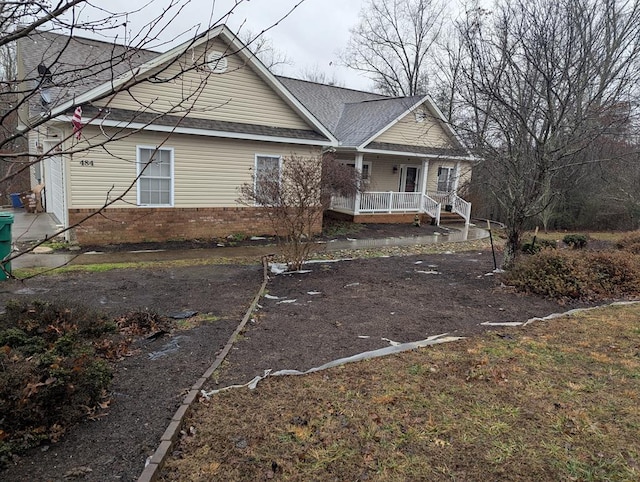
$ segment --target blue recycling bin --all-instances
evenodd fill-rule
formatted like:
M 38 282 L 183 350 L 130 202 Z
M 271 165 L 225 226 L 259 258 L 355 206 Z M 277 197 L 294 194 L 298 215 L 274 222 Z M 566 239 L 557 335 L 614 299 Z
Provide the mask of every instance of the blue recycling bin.
M 12 225 L 14 221 L 14 216 L 12 213 L 0 212 L 0 260 L 2 260 L 11 253 L 12 237 Z M 3 268 L 0 272 L 0 280 L 6 280 L 11 272 L 11 266 L 10 262 L 2 263 Z
M 13 208 L 22 208 L 23 206 L 22 202 L 20 198 L 20 193 L 11 193 L 10 196 Z

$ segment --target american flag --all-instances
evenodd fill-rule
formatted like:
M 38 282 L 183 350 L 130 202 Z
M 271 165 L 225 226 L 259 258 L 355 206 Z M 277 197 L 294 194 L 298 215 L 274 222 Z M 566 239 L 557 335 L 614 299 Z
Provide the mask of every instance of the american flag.
M 77 139 L 80 140 L 81 136 L 82 124 L 82 118 L 81 120 L 82 113 L 82 109 L 79 105 L 75 110 L 72 118 L 73 130 L 74 134 L 75 134 Z

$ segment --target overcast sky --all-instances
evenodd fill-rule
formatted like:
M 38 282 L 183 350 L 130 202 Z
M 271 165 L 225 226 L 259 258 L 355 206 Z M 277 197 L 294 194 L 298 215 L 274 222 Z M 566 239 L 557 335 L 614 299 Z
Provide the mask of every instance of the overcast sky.
M 366 90 L 370 87 L 371 81 L 354 71 L 340 66 L 339 51 L 345 48 L 350 35 L 349 29 L 357 24 L 359 11 L 365 0 L 305 0 L 291 14 L 267 33 L 275 48 L 287 55 L 292 64 L 280 68 L 282 74 L 299 78 L 305 70 L 317 70 L 325 73 L 328 79 L 335 78 L 339 84 L 347 87 Z M 251 0 L 240 3 L 226 22 L 235 32 L 239 28 L 251 30 L 255 34 L 279 22 L 300 0 Z M 177 17 L 161 35 L 163 41 L 168 41 L 183 32 L 196 28 L 200 32 L 219 19 L 233 7 L 235 0 L 180 0 L 184 7 Z M 133 12 L 139 8 L 143 10 L 129 15 L 129 35 L 134 34 L 153 17 L 157 15 L 159 7 L 169 4 L 171 0 L 111 0 L 107 2 L 95 0 L 94 4 L 103 5 L 111 11 Z M 120 38 L 125 31 L 120 27 Z

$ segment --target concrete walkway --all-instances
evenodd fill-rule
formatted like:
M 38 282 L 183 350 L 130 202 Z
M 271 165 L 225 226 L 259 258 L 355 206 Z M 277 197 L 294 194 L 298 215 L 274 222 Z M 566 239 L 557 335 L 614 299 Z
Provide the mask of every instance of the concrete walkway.
M 244 246 L 206 249 L 122 251 L 118 252 L 98 252 L 77 254 L 69 253 L 59 253 L 41 254 L 27 253 L 12 260 L 12 269 L 39 267 L 53 268 L 69 265 L 178 260 L 201 259 L 220 257 L 259 257 L 277 252 L 276 246 Z M 456 225 L 448 225 L 439 230 L 440 234 L 405 238 L 397 237 L 378 239 L 366 239 L 340 240 L 318 244 L 314 251 L 320 252 L 379 247 L 408 246 L 422 244 L 434 244 L 446 242 L 459 242 L 480 239 L 488 236 L 488 231 L 472 226 Z M 55 237 L 61 228 L 48 213 L 27 214 L 24 209 L 5 209 L 4 211 L 14 214 L 14 223 L 12 227 L 12 239 L 14 243 L 32 241 L 38 241 Z M 20 254 L 14 251 L 13 255 Z

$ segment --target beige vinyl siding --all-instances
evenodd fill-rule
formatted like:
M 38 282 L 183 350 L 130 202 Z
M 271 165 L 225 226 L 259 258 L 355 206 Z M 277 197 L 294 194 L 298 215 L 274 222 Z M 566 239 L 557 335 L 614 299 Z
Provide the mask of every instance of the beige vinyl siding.
M 201 207 L 219 207 L 238 206 L 238 188 L 242 183 L 252 182 L 252 175 L 256 154 L 288 157 L 293 153 L 304 156 L 319 155 L 319 148 L 282 144 L 214 138 L 175 134 L 161 146 L 174 149 L 174 207 L 186 208 Z M 69 202 L 69 208 L 94 208 L 103 205 L 111 189 L 111 199 L 124 192 L 136 177 L 136 146 L 157 146 L 167 138 L 165 134 L 148 132 L 136 134 L 123 140 L 111 141 L 108 145 L 109 154 L 103 148 L 92 148 L 87 154 L 75 155 L 69 170 L 73 188 Z M 116 207 L 130 207 L 137 204 L 137 191 L 135 186 L 126 194 L 124 202 L 117 202 Z M 85 127 L 85 135 L 98 135 L 95 140 L 99 140 L 101 132 L 97 128 Z M 81 166 L 81 159 L 92 161 L 93 166 Z
M 379 142 L 395 144 L 432 147 L 451 147 L 452 144 L 446 132 L 439 122 L 429 114 L 420 122 L 416 122 L 415 111 L 409 113 L 401 119 L 389 129 L 373 140 L 373 142 Z M 417 109 L 428 113 L 426 106 Z
M 156 74 L 159 79 L 176 79 L 161 83 L 144 82 L 114 96 L 109 100 L 102 100 L 98 105 L 139 111 L 148 108 L 153 112 L 174 112 L 174 115 L 183 115 L 190 107 L 189 117 L 299 129 L 309 129 L 310 127 L 258 74 L 237 55 L 229 55 L 227 72 L 219 74 L 212 73 L 206 66 L 180 74 L 181 72 L 192 67 L 195 60 L 200 66 L 210 51 L 228 53 L 228 47 L 219 40 L 215 40 L 209 50 L 203 45 L 187 53 L 163 71 Z
M 379 191 L 383 192 L 392 191 L 398 191 L 399 185 L 399 177 L 400 173 L 399 168 L 399 163 L 391 159 L 375 159 L 372 161 L 371 172 L 371 179 L 368 187 L 367 188 L 368 191 Z M 398 166 L 398 172 L 393 173 L 393 166 Z
M 460 162 L 460 178 L 458 184 L 458 188 L 459 188 L 471 182 L 472 172 L 472 164 L 469 162 Z

